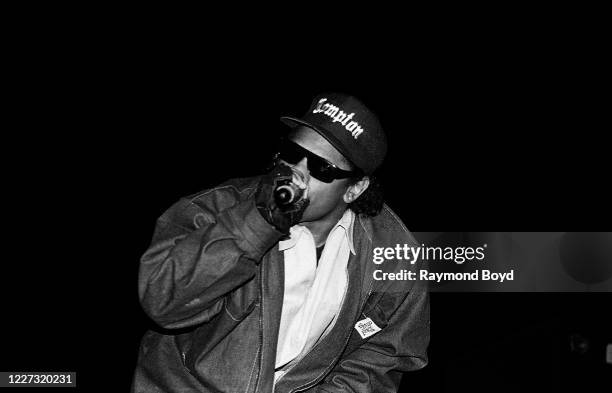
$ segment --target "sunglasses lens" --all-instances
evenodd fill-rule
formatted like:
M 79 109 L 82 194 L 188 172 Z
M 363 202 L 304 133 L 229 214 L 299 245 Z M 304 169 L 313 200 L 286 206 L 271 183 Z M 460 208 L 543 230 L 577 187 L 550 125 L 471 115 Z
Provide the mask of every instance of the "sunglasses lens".
M 279 151 L 278 158 L 291 165 L 296 165 L 307 156 L 308 169 L 311 176 L 324 183 L 330 183 L 336 179 L 348 177 L 330 163 L 324 159 L 312 153 L 298 145 L 290 141 L 285 140 L 281 144 Z
M 300 162 L 305 156 L 306 152 L 299 149 L 299 147 L 292 143 L 284 142 L 281 146 L 279 153 L 279 158 L 289 164 L 294 165 Z
M 309 171 L 311 175 L 320 181 L 326 183 L 331 183 L 335 178 L 335 172 L 333 167 L 326 162 L 315 157 L 309 157 L 308 164 Z

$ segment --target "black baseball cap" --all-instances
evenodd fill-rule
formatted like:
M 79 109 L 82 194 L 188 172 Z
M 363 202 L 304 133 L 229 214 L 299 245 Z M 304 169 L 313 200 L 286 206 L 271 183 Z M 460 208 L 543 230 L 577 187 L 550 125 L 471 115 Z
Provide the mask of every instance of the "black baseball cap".
M 387 149 L 387 138 L 376 115 L 371 111 L 359 100 L 352 96 L 340 93 L 325 93 L 315 97 L 308 112 L 301 118 L 287 116 L 281 117 L 281 121 L 293 128 L 301 125 L 311 128 L 322 136 L 352 163 L 367 175 L 372 174 L 383 162 Z

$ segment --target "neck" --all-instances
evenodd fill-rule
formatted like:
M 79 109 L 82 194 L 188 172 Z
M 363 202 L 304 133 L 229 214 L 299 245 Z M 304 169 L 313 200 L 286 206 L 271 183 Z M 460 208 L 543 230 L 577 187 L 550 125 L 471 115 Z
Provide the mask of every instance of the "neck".
M 316 246 L 318 247 L 324 244 L 330 231 L 338 222 L 344 213 L 346 209 L 346 205 L 342 205 L 325 216 L 315 221 L 302 222 L 301 225 L 307 227 L 312 234 L 314 238 Z

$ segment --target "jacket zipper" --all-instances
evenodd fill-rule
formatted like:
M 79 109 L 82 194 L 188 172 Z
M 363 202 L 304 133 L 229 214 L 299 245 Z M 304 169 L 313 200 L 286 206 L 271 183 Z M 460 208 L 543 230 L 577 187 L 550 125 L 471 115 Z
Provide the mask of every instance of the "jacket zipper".
M 330 328 L 326 329 L 327 330 L 323 336 L 319 339 L 317 343 L 313 346 L 305 353 L 300 356 L 294 360 L 293 364 L 283 373 L 276 383 L 277 385 L 281 381 L 284 376 L 294 367 L 298 364 L 300 360 L 309 354 L 334 328 L 338 318 L 335 318 Z M 343 296 L 340 309 L 341 309 L 346 297 L 346 293 L 348 292 L 348 267 L 345 267 L 345 274 L 347 278 L 347 283 L 345 287 Z
M 293 389 L 288 393 L 303 391 L 310 388 L 316 384 L 328 373 L 329 367 L 317 377 L 312 381 L 300 387 Z M 333 362 L 331 362 L 330 366 L 335 364 L 339 358 L 340 354 L 343 352 L 347 345 L 351 335 L 350 332 L 346 337 L 339 355 L 334 358 Z M 373 281 L 372 281 L 367 295 L 358 315 L 361 315 L 364 311 L 367 300 L 371 294 L 372 291 Z
M 329 367 L 327 369 L 312 381 L 311 381 L 300 387 L 290 390 L 289 393 L 301 391 L 308 389 L 318 383 L 322 377 L 327 374 Z M 363 304 L 358 315 L 361 315 L 363 312 L 368 299 L 372 293 L 373 281 L 370 281 L 370 286 L 368 290 L 368 293 L 364 300 Z M 346 337 L 339 354 L 334 359 L 331 365 L 334 365 L 337 361 L 340 355 L 344 350 L 350 338 L 351 334 L 349 333 Z M 299 358 L 279 379 L 279 381 L 283 378 L 285 374 L 289 372 L 303 357 L 307 355 L 311 351 L 309 351 Z M 332 331 L 334 327 L 337 320 L 337 318 L 328 332 L 318 341 L 321 342 L 324 337 Z M 345 292 L 343 296 L 343 304 L 345 299 L 348 288 L 348 281 L 346 289 L 345 287 Z M 348 278 L 348 268 L 346 268 L 346 273 Z M 315 348 L 313 347 L 311 350 Z

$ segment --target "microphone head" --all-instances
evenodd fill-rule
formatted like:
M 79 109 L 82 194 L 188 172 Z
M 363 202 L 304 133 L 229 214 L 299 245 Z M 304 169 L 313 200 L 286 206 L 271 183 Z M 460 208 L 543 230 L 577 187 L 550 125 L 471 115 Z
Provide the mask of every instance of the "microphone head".
M 288 184 L 286 185 L 282 185 L 277 188 L 274 192 L 274 197 L 276 204 L 280 206 L 287 205 L 293 203 L 299 199 L 300 195 L 298 191 L 297 187 Z

